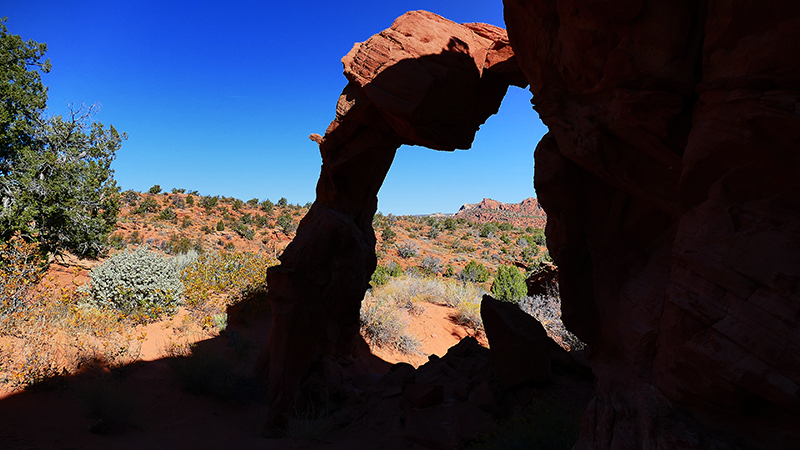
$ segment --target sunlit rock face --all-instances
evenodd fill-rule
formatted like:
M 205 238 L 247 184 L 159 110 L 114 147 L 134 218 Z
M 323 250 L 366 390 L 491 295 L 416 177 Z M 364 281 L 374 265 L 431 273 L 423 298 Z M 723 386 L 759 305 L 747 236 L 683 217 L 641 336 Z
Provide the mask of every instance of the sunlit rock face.
M 319 145 L 323 163 L 317 187 L 317 199 L 299 227 L 295 238 L 280 258 L 281 264 L 268 270 L 269 297 L 273 313 L 273 323 L 256 371 L 269 383 L 271 398 L 268 429 L 278 426 L 301 385 L 315 378 L 333 395 L 347 386 L 347 377 L 369 368 L 359 332 L 359 306 L 376 265 L 375 242 L 372 221 L 377 205 L 377 194 L 400 144 L 421 145 L 441 150 L 468 149 L 479 126 L 497 110 L 509 84 L 526 85 L 503 29 L 483 24 L 457 24 L 431 13 L 419 11 L 404 14 L 388 29 L 355 46 L 342 60 L 348 83 L 338 101 L 336 117 L 323 136 L 311 135 Z
M 532 91 L 534 107 L 549 130 L 535 152 L 535 186 L 548 218 L 548 246 L 559 267 L 564 321 L 589 346 L 592 365 L 597 378 L 596 396 L 584 415 L 578 449 L 800 448 L 800 148 L 800 2 L 648 0 L 603 1 L 505 0 L 505 18 L 511 44 Z

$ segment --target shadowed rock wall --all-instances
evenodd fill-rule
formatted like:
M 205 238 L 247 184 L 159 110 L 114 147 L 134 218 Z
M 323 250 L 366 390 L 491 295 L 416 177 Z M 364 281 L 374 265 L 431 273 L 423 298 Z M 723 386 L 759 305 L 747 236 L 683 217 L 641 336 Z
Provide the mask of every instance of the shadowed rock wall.
M 342 60 L 348 83 L 338 101 L 335 119 L 323 136 L 311 135 L 319 145 L 323 161 L 315 202 L 299 226 L 296 237 L 281 256 L 281 264 L 268 270 L 269 297 L 273 312 L 272 327 L 256 371 L 269 383 L 271 399 L 267 430 L 281 425 L 282 416 L 289 408 L 301 384 L 314 376 L 333 390 L 343 383 L 338 365 L 351 375 L 365 369 L 359 323 L 360 304 L 377 263 L 372 220 L 377 208 L 377 194 L 399 146 L 405 143 L 449 151 L 469 148 L 479 126 L 498 109 L 509 84 L 528 85 L 519 70 L 503 29 L 483 24 L 460 25 L 429 12 L 407 12 L 393 23 L 392 27 L 355 46 Z
M 584 416 L 578 449 L 677 448 L 799 448 L 800 438 L 800 158 L 800 3 L 791 1 L 504 0 L 509 38 L 534 96 L 534 108 L 550 130 L 535 151 L 535 187 L 548 217 L 548 246 L 559 267 L 564 321 L 589 346 L 592 365 L 597 377 L 596 395 Z

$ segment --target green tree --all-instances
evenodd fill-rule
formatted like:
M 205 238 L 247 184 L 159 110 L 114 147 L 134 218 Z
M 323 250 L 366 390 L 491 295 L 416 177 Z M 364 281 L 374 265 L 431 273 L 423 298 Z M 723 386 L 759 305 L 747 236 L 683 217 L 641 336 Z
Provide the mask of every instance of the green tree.
M 484 265 L 473 260 L 471 260 L 459 274 L 459 279 L 466 282 L 482 283 L 488 280 L 489 276 L 489 272 Z
M 47 90 L 41 81 L 41 73 L 50 72 L 50 60 L 42 61 L 47 46 L 6 33 L 5 18 L 0 20 L 0 240 L 7 241 L 16 233 L 29 241 L 38 241 L 42 251 L 59 254 L 65 249 L 84 256 L 97 256 L 105 248 L 108 234 L 114 229 L 119 208 L 119 193 L 110 166 L 126 135 L 91 119 L 98 111 L 98 106 L 70 107 L 67 116 L 45 114 Z
M 501 301 L 518 302 L 521 298 L 527 294 L 527 287 L 525 283 L 525 278 L 521 271 L 513 266 L 503 266 L 498 267 L 498 271 L 490 289 L 492 296 Z
M 160 193 L 161 193 L 162 189 L 161 189 L 160 185 L 156 184 L 149 189 L 149 193 L 152 194 L 156 195 Z
M 287 206 L 288 202 L 288 201 L 285 197 L 281 197 L 283 198 L 280 198 L 277 204 L 278 206 L 282 207 Z

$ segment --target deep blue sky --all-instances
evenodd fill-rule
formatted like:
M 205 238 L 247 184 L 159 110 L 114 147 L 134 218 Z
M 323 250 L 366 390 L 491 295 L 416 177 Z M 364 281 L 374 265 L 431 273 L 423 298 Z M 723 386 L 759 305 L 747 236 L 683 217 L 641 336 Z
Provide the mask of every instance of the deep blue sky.
M 390 26 L 394 19 L 408 10 L 426 9 L 458 22 L 484 22 L 503 26 L 502 1 L 363 1 L 341 2 L 311 1 L 115 1 L 20 0 L 5 3 L 0 15 L 6 15 L 9 33 L 46 43 L 53 70 L 42 78 L 49 87 L 49 107 L 52 114 L 65 113 L 67 103 L 102 103 L 102 109 L 96 119 L 129 134 L 113 165 L 121 189 L 145 190 L 154 184 L 198 190 L 205 194 L 276 200 L 285 196 L 292 204 L 312 201 L 321 162 L 317 146 L 307 138 L 310 133 L 323 133 L 334 116 L 336 101 L 345 83 L 340 59 L 357 43 Z M 533 150 L 545 129 L 530 105 L 530 92 L 511 87 L 498 115 L 491 117 L 478 133 L 471 150 L 448 153 L 417 147 L 402 147 L 379 195 L 379 211 L 403 215 L 455 211 L 462 203 L 474 203 L 485 197 L 512 203 L 533 195 Z

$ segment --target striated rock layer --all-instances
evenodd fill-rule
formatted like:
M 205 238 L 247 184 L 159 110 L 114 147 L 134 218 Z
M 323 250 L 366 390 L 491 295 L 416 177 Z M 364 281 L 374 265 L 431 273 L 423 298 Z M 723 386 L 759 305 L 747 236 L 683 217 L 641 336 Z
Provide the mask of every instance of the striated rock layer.
M 319 145 L 323 161 L 315 202 L 299 226 L 295 239 L 280 257 L 281 264 L 268 270 L 269 297 L 273 313 L 273 323 L 256 371 L 268 382 L 271 396 L 267 432 L 281 424 L 283 414 L 289 409 L 300 387 L 315 378 L 335 392 L 346 377 L 368 369 L 359 332 L 359 306 L 376 265 L 375 238 L 371 223 L 377 207 L 377 193 L 400 144 L 421 145 L 440 150 L 468 149 L 480 124 L 497 111 L 509 84 L 527 85 L 519 70 L 503 29 L 483 24 L 457 24 L 431 13 L 419 11 L 402 15 L 388 29 L 355 46 L 342 60 L 348 82 L 338 101 L 335 119 L 323 136 L 311 135 Z
M 546 215 L 536 198 L 530 197 L 517 204 L 508 203 L 504 203 L 491 199 L 484 198 L 480 203 L 462 205 L 458 212 L 453 215 L 453 217 L 466 219 L 478 223 L 486 223 L 494 221 L 503 222 L 507 222 L 519 227 L 525 228 L 529 226 L 536 228 L 544 228 L 546 221 Z
M 559 268 L 564 321 L 590 347 L 592 367 L 597 377 L 596 396 L 584 415 L 579 449 L 800 448 L 800 149 L 800 2 L 790 1 L 593 0 L 505 0 L 505 16 L 510 40 L 534 97 L 534 108 L 550 130 L 535 151 L 535 187 L 548 217 L 548 246 Z

